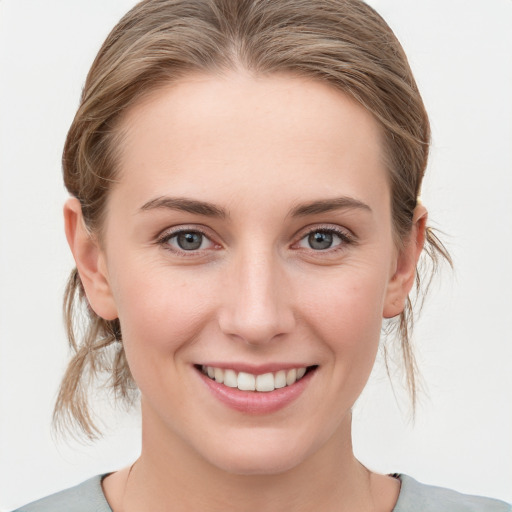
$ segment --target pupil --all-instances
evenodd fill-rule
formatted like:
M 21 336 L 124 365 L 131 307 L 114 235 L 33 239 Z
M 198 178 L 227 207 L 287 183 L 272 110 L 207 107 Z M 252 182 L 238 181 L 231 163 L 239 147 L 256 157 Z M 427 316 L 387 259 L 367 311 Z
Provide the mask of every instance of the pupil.
M 308 239 L 309 245 L 310 243 L 311 248 L 318 250 L 324 250 L 330 248 L 332 244 L 333 238 L 332 233 L 322 232 L 316 232 L 309 235 Z
M 177 241 L 180 248 L 186 250 L 195 250 L 199 249 L 202 243 L 202 234 L 190 232 L 180 233 L 177 238 Z

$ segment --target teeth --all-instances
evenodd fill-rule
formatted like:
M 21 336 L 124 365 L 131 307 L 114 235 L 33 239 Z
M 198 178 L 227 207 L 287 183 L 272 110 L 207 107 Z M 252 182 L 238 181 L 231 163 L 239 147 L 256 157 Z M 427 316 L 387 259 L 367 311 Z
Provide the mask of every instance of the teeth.
M 242 372 L 241 371 L 238 375 L 238 389 L 248 391 L 253 391 L 257 388 L 255 383 L 256 379 L 254 375 L 248 373 Z
M 276 389 L 282 388 L 286 386 L 286 372 L 285 370 L 281 370 L 277 372 L 276 373 L 274 379 L 274 385 Z
M 288 386 L 294 383 L 297 379 L 297 373 L 296 369 L 291 369 L 290 371 L 289 369 L 286 375 L 286 382 Z
M 229 369 L 224 371 L 224 385 L 228 386 L 229 387 L 237 387 L 238 385 L 236 372 L 232 370 Z
M 223 383 L 224 379 L 224 370 L 223 370 L 219 368 L 215 368 L 214 371 L 214 378 L 217 382 L 222 383 Z
M 293 384 L 304 376 L 306 372 L 306 367 L 295 368 L 288 370 L 280 370 L 274 373 L 267 373 L 259 375 L 255 375 L 244 372 L 237 373 L 234 369 L 224 369 L 207 366 L 201 366 L 202 372 L 210 378 L 229 387 L 245 391 L 270 392 Z
M 262 392 L 267 392 L 275 390 L 274 375 L 271 373 L 265 373 L 267 374 L 258 375 L 256 378 L 256 390 Z

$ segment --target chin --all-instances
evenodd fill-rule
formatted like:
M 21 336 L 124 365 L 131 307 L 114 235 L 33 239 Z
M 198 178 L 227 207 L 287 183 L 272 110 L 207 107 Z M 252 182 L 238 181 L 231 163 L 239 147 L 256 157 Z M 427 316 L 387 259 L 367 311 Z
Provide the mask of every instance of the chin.
M 229 447 L 219 446 L 220 450 L 210 456 L 210 463 L 222 470 L 232 474 L 241 475 L 273 475 L 289 471 L 301 464 L 308 457 L 309 451 L 297 444 L 279 440 L 267 441 L 255 438 L 244 443 L 232 442 Z
M 295 455 L 291 456 L 273 455 L 266 456 L 261 456 L 256 458 L 252 457 L 242 457 L 235 455 L 220 461 L 215 461 L 215 465 L 220 469 L 229 473 L 237 475 L 274 475 L 287 472 L 291 470 L 300 464 L 301 459 Z

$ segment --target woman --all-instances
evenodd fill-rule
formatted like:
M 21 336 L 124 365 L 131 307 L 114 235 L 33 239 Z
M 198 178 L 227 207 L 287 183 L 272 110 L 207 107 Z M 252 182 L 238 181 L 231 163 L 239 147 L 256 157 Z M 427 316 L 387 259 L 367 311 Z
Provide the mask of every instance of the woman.
M 56 410 L 58 419 L 73 418 L 86 434 L 93 437 L 97 429 L 90 419 L 84 387 L 90 372 L 109 367 L 114 391 L 127 398 L 135 385 L 141 392 L 143 437 L 141 457 L 126 468 L 19 510 L 152 510 L 418 510 L 510 510 L 502 502 L 426 487 L 403 475 L 381 475 L 368 471 L 352 455 L 351 409 L 367 381 L 378 348 L 383 319 L 395 319 L 411 396 L 415 396 L 414 360 L 408 338 L 411 310 L 408 296 L 417 276 L 416 266 L 425 243 L 428 255 L 448 256 L 427 225 L 427 211 L 418 199 L 427 159 L 430 134 L 427 115 L 401 47 L 381 18 L 362 2 L 220 1 L 195 2 L 145 1 L 133 9 L 109 35 L 89 74 L 79 110 L 68 135 L 63 157 L 65 184 L 72 197 L 65 205 L 66 235 L 78 268 L 71 276 L 65 298 L 70 340 L 76 351 L 63 382 Z M 90 317 L 83 337 L 78 340 L 73 320 L 82 302 Z

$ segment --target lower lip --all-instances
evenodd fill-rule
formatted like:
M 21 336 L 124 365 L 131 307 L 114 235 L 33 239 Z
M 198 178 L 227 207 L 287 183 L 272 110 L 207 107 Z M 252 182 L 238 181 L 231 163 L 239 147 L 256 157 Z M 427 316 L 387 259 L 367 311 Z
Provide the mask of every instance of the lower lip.
M 269 392 L 242 391 L 237 388 L 231 388 L 219 383 L 205 375 L 199 371 L 197 372 L 210 391 L 218 400 L 234 410 L 248 414 L 269 414 L 280 410 L 284 408 L 299 397 L 303 392 L 309 383 L 316 369 L 308 372 L 299 380 L 292 385 Z

